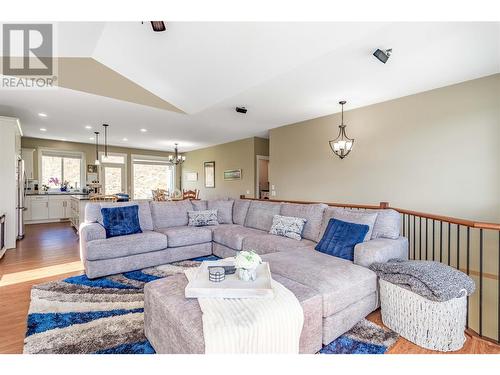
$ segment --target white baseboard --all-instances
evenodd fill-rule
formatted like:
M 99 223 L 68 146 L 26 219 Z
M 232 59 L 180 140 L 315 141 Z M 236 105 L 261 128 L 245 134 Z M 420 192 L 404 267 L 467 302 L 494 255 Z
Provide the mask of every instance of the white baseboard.
M 37 220 L 33 220 L 25 221 L 25 225 L 35 224 L 48 223 L 55 223 L 64 222 L 68 222 L 70 221 L 69 218 L 67 219 L 51 219 Z

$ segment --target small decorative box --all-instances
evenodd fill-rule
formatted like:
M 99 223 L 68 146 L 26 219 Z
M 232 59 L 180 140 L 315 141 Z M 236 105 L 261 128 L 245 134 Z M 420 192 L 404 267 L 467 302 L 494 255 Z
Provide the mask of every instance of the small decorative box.
M 210 267 L 208 268 L 209 274 L 209 280 L 213 282 L 220 282 L 224 280 L 225 278 L 225 271 L 224 267 Z

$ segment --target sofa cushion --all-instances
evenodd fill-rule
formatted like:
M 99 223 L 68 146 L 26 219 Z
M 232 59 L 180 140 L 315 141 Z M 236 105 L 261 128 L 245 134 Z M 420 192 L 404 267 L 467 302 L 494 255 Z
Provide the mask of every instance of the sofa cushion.
M 124 257 L 132 255 L 146 253 L 166 249 L 168 245 L 167 238 L 164 234 L 151 231 L 145 231 L 142 233 L 134 234 L 91 241 L 87 243 L 86 254 L 87 260 L 99 260 Z
M 204 210 L 202 211 L 188 211 L 188 226 L 209 226 L 218 225 L 217 210 Z
M 335 208 L 338 210 L 342 210 L 357 213 L 378 213 L 371 233 L 371 239 L 379 238 L 398 239 L 400 235 L 401 229 L 401 214 L 393 209 L 347 209 Z
M 250 200 L 244 200 L 238 199 L 234 201 L 233 210 L 233 223 L 235 224 L 244 225 L 247 214 L 250 204 Z
M 401 227 L 401 214 L 393 209 L 381 209 L 379 210 L 372 210 L 378 213 L 371 236 L 372 239 L 379 238 L 398 239 L 400 235 Z
M 223 228 L 227 228 L 234 227 L 242 228 L 242 226 L 235 224 L 220 224 L 212 226 L 207 226 L 203 228 L 209 229 L 213 232 L 212 233 L 217 229 Z
M 377 278 L 375 273 L 367 268 L 356 265 L 349 261 L 324 254 L 316 251 L 311 246 L 294 250 L 262 255 L 262 259 L 270 264 L 271 272 L 284 276 L 318 291 L 323 296 L 323 317 L 328 317 L 344 309 L 350 305 L 373 293 L 377 290 Z
M 329 220 L 333 218 L 346 222 L 354 223 L 359 224 L 364 224 L 368 225 L 369 229 L 365 236 L 364 241 L 370 240 L 376 219 L 377 219 L 377 212 L 368 211 L 360 210 L 354 210 L 346 209 L 338 207 L 328 207 L 325 211 L 323 219 L 320 233 L 321 237 L 318 238 L 318 242 L 324 235 L 326 229 L 329 223 Z
M 220 226 L 213 230 L 213 241 L 220 244 L 224 245 L 232 249 L 240 251 L 242 248 L 243 239 L 248 236 L 255 235 L 263 234 L 263 232 L 259 230 L 245 227 L 237 225 L 231 225 L 229 226 Z
M 313 241 L 317 241 L 321 227 L 324 212 L 328 206 L 325 204 L 305 204 L 283 203 L 281 206 L 280 214 L 286 216 L 299 217 L 307 220 L 303 230 L 302 237 Z
M 269 232 L 272 224 L 273 218 L 275 215 L 280 214 L 281 203 L 275 202 L 271 202 L 251 201 L 246 218 L 245 223 L 245 227 L 253 228 Z
M 198 211 L 208 210 L 207 202 L 207 200 L 191 200 L 191 203 L 193 207 L 193 210 Z
M 133 205 L 138 205 L 139 207 L 138 213 L 140 225 L 142 231 L 153 231 L 153 224 L 149 202 L 131 201 L 129 202 L 90 202 L 86 204 L 85 209 L 85 221 L 91 223 L 98 223 L 103 224 L 103 221 L 101 212 L 101 208 L 130 206 Z
M 208 200 L 208 209 L 211 210 L 217 209 L 218 222 L 221 224 L 233 224 L 233 217 L 232 219 L 233 213 L 232 215 L 234 200 Z
M 138 205 L 130 205 L 132 206 L 106 207 L 101 208 L 101 212 L 103 219 L 103 225 L 106 231 L 106 237 L 108 238 L 139 233 L 142 233 L 140 226 L 138 214 Z
M 192 210 L 192 203 L 188 200 L 181 200 L 183 201 L 161 202 L 150 202 L 152 218 L 153 218 L 154 229 L 180 226 L 184 226 L 188 224 L 188 211 Z
M 323 253 L 352 261 L 354 257 L 354 248 L 358 243 L 362 243 L 368 231 L 368 225 L 351 223 L 335 219 L 330 219 L 328 226 L 322 238 L 315 248 L 317 250 Z
M 178 227 L 171 227 L 167 228 L 157 229 L 158 232 L 162 233 L 167 236 L 168 240 L 168 246 L 171 248 L 198 244 L 210 242 L 212 241 L 212 232 L 210 229 L 202 227 L 182 226 Z
M 244 237 L 242 244 L 242 249 L 247 251 L 252 250 L 259 254 L 264 254 L 283 251 L 288 251 L 308 246 L 315 246 L 314 242 L 309 240 L 303 239 L 299 241 L 284 237 L 268 234 L 262 234 L 254 235 L 256 234 Z
M 269 234 L 290 238 L 300 241 L 302 238 L 302 234 L 305 224 L 307 220 L 303 218 L 286 216 L 278 215 L 274 215 L 272 224 Z

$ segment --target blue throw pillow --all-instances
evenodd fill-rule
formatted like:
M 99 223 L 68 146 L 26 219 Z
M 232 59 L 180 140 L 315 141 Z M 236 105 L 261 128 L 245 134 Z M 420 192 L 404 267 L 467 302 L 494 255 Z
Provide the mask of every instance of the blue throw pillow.
M 138 214 L 139 205 L 132 205 L 128 206 L 122 206 L 101 208 L 101 212 L 103 220 L 103 225 L 106 231 L 106 236 L 107 238 L 138 233 L 142 233 L 140 226 Z
M 328 225 L 322 238 L 315 248 L 317 250 L 323 253 L 352 261 L 354 253 L 354 246 L 363 241 L 369 229 L 368 225 L 347 222 L 336 219 L 330 219 Z

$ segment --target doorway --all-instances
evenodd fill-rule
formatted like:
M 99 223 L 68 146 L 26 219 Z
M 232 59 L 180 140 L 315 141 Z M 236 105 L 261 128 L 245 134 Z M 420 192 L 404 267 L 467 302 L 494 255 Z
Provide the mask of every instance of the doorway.
M 256 189 L 255 198 L 262 199 L 270 199 L 269 186 L 269 156 L 256 155 Z

